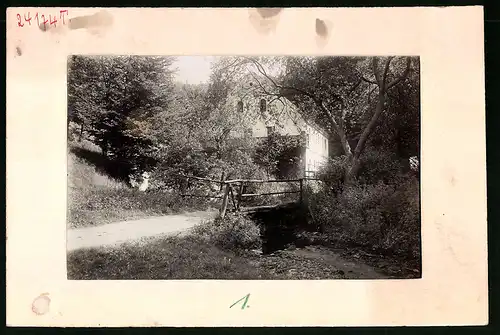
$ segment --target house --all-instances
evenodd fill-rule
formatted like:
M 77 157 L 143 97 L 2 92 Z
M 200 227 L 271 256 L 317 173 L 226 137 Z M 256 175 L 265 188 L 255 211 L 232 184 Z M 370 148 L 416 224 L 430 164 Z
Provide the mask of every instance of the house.
M 306 144 L 301 150 L 299 164 L 300 175 L 306 177 L 313 177 L 320 168 L 327 162 L 329 155 L 329 135 L 317 125 L 306 121 L 300 114 L 296 106 L 286 99 L 270 101 L 261 98 L 260 103 L 250 105 L 241 100 L 237 102 L 236 113 L 245 113 L 248 118 L 248 124 L 252 126 L 246 129 L 246 134 L 255 138 L 265 138 L 274 133 L 284 136 L 303 137 Z M 233 133 L 232 136 L 237 137 L 244 135 L 242 134 Z

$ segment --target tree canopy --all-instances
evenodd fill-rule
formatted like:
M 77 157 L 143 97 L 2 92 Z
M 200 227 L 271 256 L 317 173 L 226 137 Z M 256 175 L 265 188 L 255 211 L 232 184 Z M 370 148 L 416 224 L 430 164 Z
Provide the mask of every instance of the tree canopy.
M 142 169 L 154 163 L 157 140 L 167 124 L 170 117 L 168 107 L 171 102 L 173 89 L 171 65 L 173 61 L 172 57 L 136 56 L 72 56 L 68 63 L 68 120 L 78 123 L 93 142 L 98 145 L 106 156 L 115 157 L 121 161 L 126 174 L 135 168 Z
M 349 180 L 356 178 L 360 167 L 361 157 L 368 143 L 387 150 L 394 145 L 399 149 L 398 154 L 406 156 L 418 155 L 419 113 L 419 66 L 417 57 L 297 57 L 242 57 L 234 61 L 236 67 L 245 68 L 239 72 L 247 72 L 253 77 L 257 87 L 256 94 L 292 101 L 297 106 L 305 119 L 319 124 L 341 143 L 342 151 L 349 161 L 345 178 Z M 372 136 L 375 131 L 379 136 Z
M 80 135 L 88 138 L 100 147 L 105 155 L 121 163 L 124 173 L 158 167 L 167 173 L 174 171 L 200 175 L 209 175 L 223 171 L 234 174 L 251 173 L 258 163 L 268 170 L 270 162 L 276 163 L 277 159 L 271 149 L 265 150 L 249 137 L 233 138 L 235 133 L 244 134 L 255 120 L 255 111 L 262 110 L 261 105 L 270 106 L 264 111 L 279 118 L 279 111 L 272 102 L 295 105 L 303 118 L 320 126 L 331 135 L 331 141 L 340 143 L 341 153 L 346 158 L 345 181 L 357 178 L 365 150 L 382 151 L 402 159 L 419 155 L 419 91 L 420 87 L 419 62 L 418 57 L 346 57 L 328 56 L 218 57 L 212 66 L 210 78 L 206 84 L 194 85 L 174 83 L 173 57 L 145 56 L 72 56 L 68 64 L 68 121 L 80 125 Z M 280 142 L 275 139 L 268 144 Z

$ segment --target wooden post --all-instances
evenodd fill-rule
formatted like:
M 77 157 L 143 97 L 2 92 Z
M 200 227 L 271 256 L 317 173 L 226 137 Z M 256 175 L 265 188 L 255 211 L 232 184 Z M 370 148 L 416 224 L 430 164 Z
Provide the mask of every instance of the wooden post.
M 242 199 L 243 190 L 244 184 L 243 180 L 240 184 L 239 192 L 238 197 L 238 203 L 237 208 L 239 211 L 241 203 Z
M 237 205 L 235 199 L 232 185 L 231 184 L 230 189 L 231 198 L 233 205 L 235 212 L 237 209 Z
M 218 191 L 222 191 L 224 183 L 225 171 L 223 171 L 221 175 L 220 190 Z
M 303 202 L 303 180 L 305 179 L 301 178 L 300 181 L 300 204 L 304 203 Z
M 227 183 L 225 189 L 223 198 L 222 203 L 219 214 L 221 218 L 224 218 L 226 213 L 229 197 L 230 185 L 231 184 Z

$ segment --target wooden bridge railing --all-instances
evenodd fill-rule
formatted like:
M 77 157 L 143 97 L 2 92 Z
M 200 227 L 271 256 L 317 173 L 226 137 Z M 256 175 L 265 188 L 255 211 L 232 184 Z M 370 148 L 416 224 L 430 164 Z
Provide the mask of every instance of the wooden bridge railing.
M 240 211 L 242 200 L 246 198 L 274 195 L 295 194 L 299 194 L 298 202 L 302 203 L 303 199 L 304 185 L 304 181 L 316 180 L 320 180 L 316 178 L 307 177 L 295 179 L 258 180 L 250 179 L 245 179 L 223 180 L 223 176 L 220 180 L 191 176 L 179 175 L 185 178 L 189 185 L 189 180 L 195 180 L 203 183 L 219 185 L 219 190 L 223 191 L 223 195 L 206 195 L 182 194 L 182 196 L 201 197 L 223 199 L 219 211 L 219 215 L 223 218 L 227 212 L 230 200 L 231 200 L 235 211 Z M 244 187 L 251 184 L 263 184 L 266 183 L 298 183 L 299 187 L 299 190 L 288 190 L 276 192 L 252 193 L 244 193 Z M 257 206 L 252 208 L 254 209 L 270 207 L 268 206 Z M 238 190 L 235 196 L 235 189 Z

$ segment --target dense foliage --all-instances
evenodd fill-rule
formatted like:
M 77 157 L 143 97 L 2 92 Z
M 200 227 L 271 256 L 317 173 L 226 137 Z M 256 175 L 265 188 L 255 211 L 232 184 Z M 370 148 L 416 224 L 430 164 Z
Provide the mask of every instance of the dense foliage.
M 214 62 L 208 83 L 198 85 L 178 84 L 173 81 L 173 57 L 113 56 L 74 56 L 69 60 L 68 81 L 68 121 L 71 126 L 69 134 L 72 138 L 89 140 L 100 147 L 103 155 L 112 162 L 113 171 L 107 172 L 125 180 L 129 174 L 146 170 L 152 172 L 153 186 L 179 189 L 184 181 L 179 174 L 213 178 L 286 178 L 300 176 L 300 154 L 304 144 L 300 139 L 273 135 L 259 141 L 246 134 L 254 121 L 253 109 L 258 109 L 263 100 L 268 104 L 267 114 L 279 119 L 279 111 L 269 102 L 278 101 L 284 105 L 293 103 L 306 121 L 316 123 L 331 135 L 331 143 L 340 149 L 329 161 L 320 175 L 324 186 L 307 197 L 314 218 L 332 240 L 344 243 L 354 243 L 375 249 L 387 250 L 415 257 L 420 253 L 420 238 L 419 174 L 409 169 L 409 157 L 420 157 L 420 74 L 419 59 L 415 57 L 223 57 Z M 246 222 L 235 218 L 214 228 L 213 233 L 222 238 L 225 245 L 245 244 Z
M 296 178 L 301 176 L 300 161 L 302 155 L 302 151 L 305 145 L 305 139 L 299 137 L 283 136 L 273 133 L 257 145 L 254 158 L 255 162 L 261 166 L 264 167 L 269 176 L 276 176 L 282 179 L 289 179 Z
M 211 243 L 225 250 L 229 250 L 233 251 L 259 249 L 261 246 L 260 228 L 251 220 L 241 215 L 231 214 L 222 219 L 219 218 L 214 221 L 207 222 L 199 225 L 194 228 L 193 233 Z
M 156 153 L 159 135 L 168 124 L 168 107 L 172 97 L 172 72 L 169 68 L 174 60 L 169 57 L 115 56 L 74 56 L 69 59 L 68 70 L 68 121 L 80 124 L 80 136 L 86 136 L 101 148 L 103 154 L 119 162 L 116 174 L 123 179 L 136 169 L 140 170 L 147 169 L 156 163 Z

